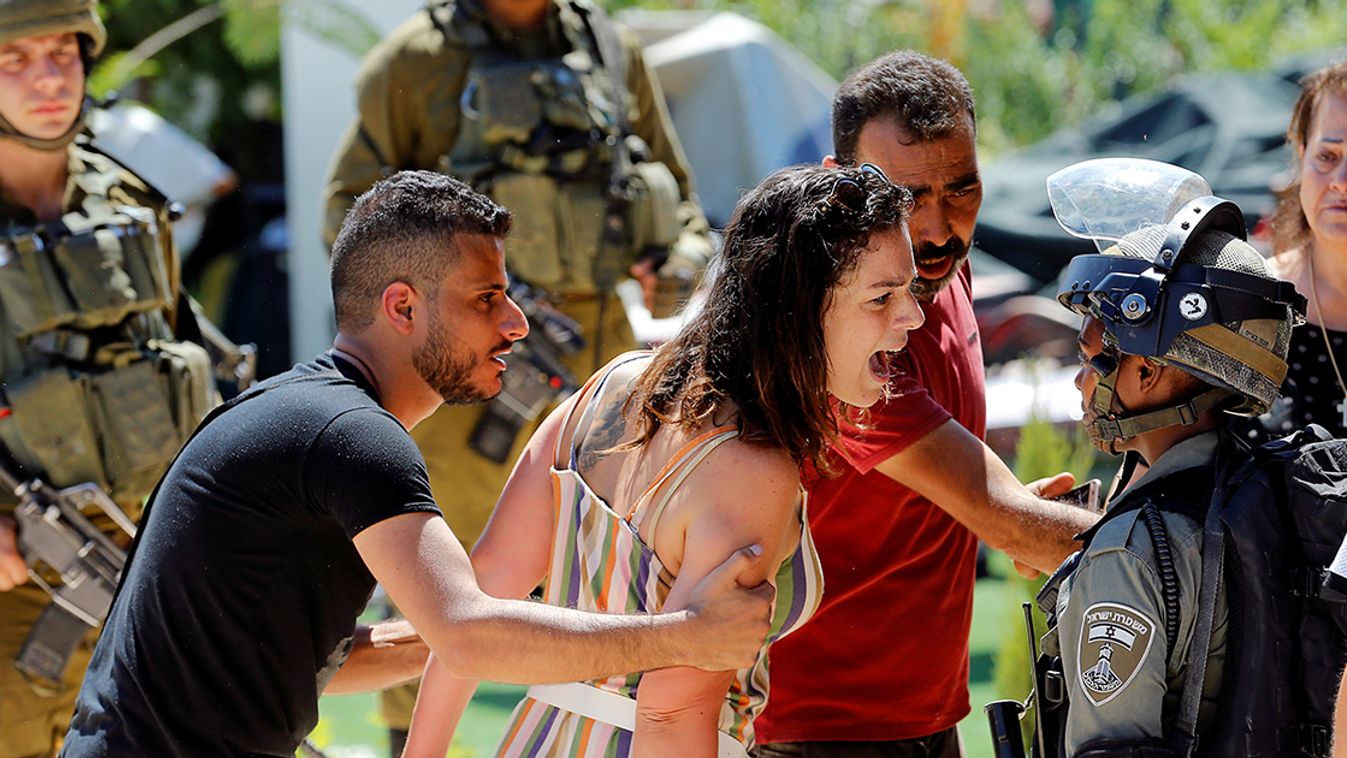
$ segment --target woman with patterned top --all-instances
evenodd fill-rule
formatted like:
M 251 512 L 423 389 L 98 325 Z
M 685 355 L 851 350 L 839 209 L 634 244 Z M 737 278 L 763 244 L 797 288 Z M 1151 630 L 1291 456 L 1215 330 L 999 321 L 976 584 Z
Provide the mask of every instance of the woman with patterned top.
M 858 413 L 884 396 L 890 353 L 904 348 L 907 333 L 925 320 L 909 288 L 915 271 L 905 224 L 912 197 L 868 164 L 859 168 L 800 167 L 779 171 L 742 199 L 728 228 L 704 305 L 673 340 L 651 353 L 630 353 L 613 360 L 547 420 L 525 449 L 472 556 L 482 589 L 500 596 L 523 597 L 542 581 L 547 603 L 607 612 L 650 613 L 681 608 L 692 586 L 739 546 L 756 543 L 763 548 L 749 580 L 771 580 L 778 591 L 770 643 L 803 624 L 817 606 L 823 582 L 806 521 L 800 466 L 829 470 L 826 452 L 840 413 Z M 753 740 L 752 721 L 769 694 L 766 645 L 752 667 L 738 671 L 708 672 L 685 668 L 616 675 L 594 682 L 532 688 L 515 711 L 498 750 L 500 756 L 745 756 Z M 406 754 L 442 756 L 475 683 L 456 679 L 432 660 L 427 667 Z
M 1271 263 L 1275 274 L 1292 282 L 1309 300 L 1307 323 L 1293 331 L 1288 359 L 1289 367 L 1280 398 L 1248 433 L 1251 440 L 1283 436 L 1314 422 L 1337 436 L 1347 435 L 1347 310 L 1347 62 L 1341 62 L 1313 72 L 1302 81 L 1302 92 L 1293 110 L 1287 137 L 1296 155 L 1296 180 L 1282 192 L 1272 223 L 1275 251 Z

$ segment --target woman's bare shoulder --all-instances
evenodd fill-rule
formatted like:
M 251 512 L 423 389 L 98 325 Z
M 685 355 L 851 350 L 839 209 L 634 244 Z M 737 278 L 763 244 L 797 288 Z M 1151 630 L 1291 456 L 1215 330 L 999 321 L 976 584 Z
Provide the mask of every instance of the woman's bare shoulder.
M 765 553 L 740 580 L 749 582 L 765 580 L 775 573 L 780 562 L 794 550 L 799 530 L 800 481 L 798 468 L 788 455 L 781 449 L 747 443 L 736 438 L 722 444 L 700 464 L 678 493 L 685 556 L 697 555 L 704 566 L 716 566 L 733 551 L 750 544 L 759 544 Z
M 755 507 L 747 509 L 736 507 L 736 511 L 746 515 L 753 511 L 761 511 L 760 515 L 775 519 L 780 515 L 792 512 L 798 500 L 800 481 L 799 467 L 783 449 L 772 446 L 754 444 L 735 438 L 722 444 L 704 460 L 686 486 L 690 487 L 689 495 L 710 495 L 709 502 L 730 503 L 754 502 Z

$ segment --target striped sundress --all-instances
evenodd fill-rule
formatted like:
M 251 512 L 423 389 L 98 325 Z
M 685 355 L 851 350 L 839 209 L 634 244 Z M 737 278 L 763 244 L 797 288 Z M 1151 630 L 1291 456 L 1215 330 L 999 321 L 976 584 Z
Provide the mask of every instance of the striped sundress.
M 633 353 L 614 362 L 608 370 L 591 379 L 592 391 L 569 443 L 559 438 L 552 471 L 555 528 L 544 598 L 549 604 L 592 611 L 622 613 L 656 613 L 661 611 L 674 578 L 638 534 L 642 523 L 649 520 L 648 534 L 654 535 L 660 513 L 683 480 L 716 446 L 738 435 L 733 426 L 712 429 L 688 443 L 671 460 L 626 513 L 617 512 L 591 489 L 576 469 L 577 439 L 588 428 L 612 370 L 630 361 L 648 359 L 648 353 Z M 515 709 L 496 755 L 508 758 L 624 758 L 631 753 L 633 733 L 526 697 Z M 802 625 L 816 610 L 824 587 L 821 569 L 805 517 L 804 494 L 801 490 L 801 531 L 799 547 L 780 567 L 774 581 L 777 593 L 768 645 Z M 738 670 L 721 707 L 718 728 L 750 748 L 753 740 L 752 719 L 764 708 L 768 693 L 767 645 L 763 647 L 751 668 Z M 642 676 L 638 672 L 587 683 L 634 700 Z M 562 430 L 571 428 L 568 416 Z

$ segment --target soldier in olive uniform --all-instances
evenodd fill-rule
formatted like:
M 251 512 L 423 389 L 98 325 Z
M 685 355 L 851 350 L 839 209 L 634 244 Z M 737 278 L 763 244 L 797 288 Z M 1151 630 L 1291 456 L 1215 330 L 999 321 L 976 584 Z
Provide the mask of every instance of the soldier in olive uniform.
M 0 0 L 0 386 L 0 455 L 9 469 L 59 488 L 92 482 L 106 491 L 130 519 L 214 397 L 209 359 L 201 347 L 174 338 L 180 282 L 165 198 L 126 169 L 86 144 L 81 134 L 86 104 L 84 76 L 107 37 L 92 0 Z M 75 697 L 97 633 L 91 630 L 68 661 L 61 682 L 41 681 L 15 667 L 24 643 L 50 598 L 28 575 L 13 514 L 13 493 L 0 493 L 0 757 L 42 755 L 54 752 L 69 723 Z M 118 532 L 109 518 L 95 523 L 109 533 Z M 59 586 L 59 578 L 39 571 L 39 578 Z
M 325 236 L 330 245 L 352 200 L 383 176 L 400 169 L 437 169 L 464 179 L 515 213 L 515 229 L 506 244 L 508 270 L 516 277 L 547 293 L 551 302 L 580 325 L 587 347 L 564 359 L 571 371 L 583 378 L 615 355 L 638 346 L 613 285 L 628 274 L 640 280 L 656 316 L 671 313 L 709 260 L 712 249 L 704 216 L 693 196 L 689 172 L 654 74 L 647 69 L 636 37 L 617 27 L 590 0 L 451 0 L 435 2 L 400 26 L 367 57 L 358 78 L 358 116 L 340 145 L 326 190 Z M 485 411 L 481 406 L 444 407 L 413 432 L 426 457 L 433 489 L 454 532 L 469 550 L 484 526 L 515 460 L 548 408 L 519 430 L 503 463 L 486 459 L 469 442 Z M 395 729 L 408 725 L 415 689 L 386 695 L 384 711 Z M 614 205 L 615 188 L 626 198 Z
M 692 195 L 687 164 L 674 134 L 656 78 L 646 67 L 634 35 L 613 27 L 601 10 L 581 0 L 533 0 L 523 3 L 464 0 L 433 4 L 400 26 L 365 61 L 358 79 L 358 115 L 339 148 L 327 187 L 325 232 L 330 243 L 354 197 L 391 171 L 412 168 L 438 169 L 469 181 L 515 212 L 516 228 L 506 245 L 510 273 L 552 295 L 554 304 L 581 324 L 589 347 L 568 361 L 580 377 L 634 344 L 627 317 L 612 289 L 618 275 L 636 274 L 652 289 L 658 272 L 671 281 L 703 269 L 711 251 L 706 222 Z M 470 545 L 485 523 L 516 455 L 497 465 L 477 456 L 467 442 L 481 408 L 444 408 L 415 435 L 426 454 L 435 490 L 456 533 Z M 632 186 L 625 243 L 617 250 L 602 242 L 613 180 Z M 525 428 L 516 438 L 516 454 L 533 429 Z
M 1048 739 L 1050 755 L 1093 756 L 1115 755 L 1166 756 L 1186 737 L 1173 732 L 1182 710 L 1189 669 L 1201 662 L 1201 693 L 1195 702 L 1197 735 L 1213 724 L 1227 650 L 1227 605 L 1221 592 L 1208 629 L 1198 622 L 1198 589 L 1202 584 L 1202 514 L 1215 484 L 1217 455 L 1231 418 L 1264 412 L 1279 393 L 1293 320 L 1294 290 L 1271 275 L 1260 254 L 1243 239 L 1242 217 L 1232 203 L 1201 196 L 1184 205 L 1170 225 L 1152 223 L 1119 238 L 1100 255 L 1078 256 L 1063 275 L 1060 302 L 1086 317 L 1079 336 L 1081 367 L 1076 377 L 1091 440 L 1104 452 L 1129 455 L 1128 477 L 1139 461 L 1149 466 L 1143 477 L 1119 485 L 1103 519 L 1084 535 L 1082 551 L 1069 559 L 1045 586 L 1039 602 L 1050 614 L 1044 652 L 1059 656 L 1069 706 Z M 1209 654 L 1199 663 L 1186 653 L 1199 635 L 1210 640 Z M 1149 171 L 1153 162 L 1119 161 L 1116 170 Z M 1105 171 L 1076 184 L 1094 190 L 1109 178 Z M 1200 176 L 1165 166 L 1201 182 Z

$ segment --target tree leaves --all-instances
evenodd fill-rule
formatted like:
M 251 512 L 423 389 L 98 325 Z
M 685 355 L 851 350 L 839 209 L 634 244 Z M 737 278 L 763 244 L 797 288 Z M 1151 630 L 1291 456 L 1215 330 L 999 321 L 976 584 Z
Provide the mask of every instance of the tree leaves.
M 358 60 L 379 40 L 379 30 L 363 12 L 344 0 L 219 0 L 225 12 L 225 40 L 239 60 L 248 66 L 254 67 L 272 64 L 279 58 L 282 21 L 292 23 L 305 32 L 347 52 Z

